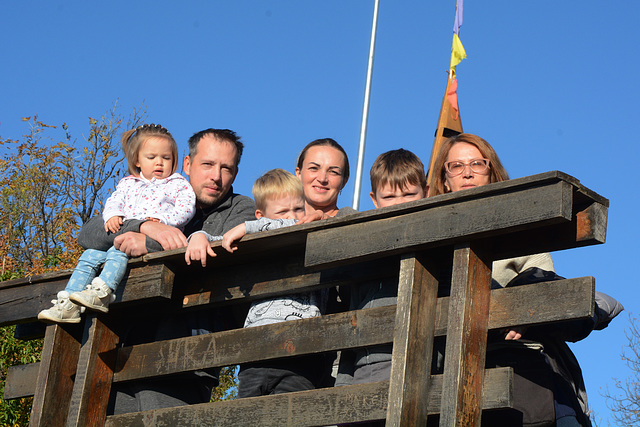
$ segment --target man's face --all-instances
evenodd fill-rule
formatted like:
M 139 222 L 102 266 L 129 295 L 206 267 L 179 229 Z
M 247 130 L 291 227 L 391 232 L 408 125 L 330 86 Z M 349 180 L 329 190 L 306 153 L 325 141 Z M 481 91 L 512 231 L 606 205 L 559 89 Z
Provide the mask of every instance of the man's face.
M 211 135 L 204 135 L 198 144 L 196 155 L 192 158 L 186 156 L 184 160 L 184 170 L 189 179 L 195 193 L 198 207 L 206 209 L 217 205 L 226 196 L 234 181 L 238 170 L 236 163 L 236 148 L 234 144 L 224 140 L 220 140 Z

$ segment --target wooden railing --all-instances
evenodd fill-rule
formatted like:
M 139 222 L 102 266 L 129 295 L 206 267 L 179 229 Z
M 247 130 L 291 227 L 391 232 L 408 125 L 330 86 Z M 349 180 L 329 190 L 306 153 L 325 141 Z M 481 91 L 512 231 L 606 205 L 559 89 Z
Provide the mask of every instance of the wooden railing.
M 219 249 L 206 268 L 185 265 L 183 249 L 152 254 L 131 261 L 128 278 L 119 288 L 109 315 L 87 314 L 82 325 L 47 325 L 41 363 L 10 368 L 4 399 L 34 396 L 30 425 L 295 425 L 326 425 L 386 418 L 387 425 L 424 425 L 428 416 L 439 413 L 440 425 L 479 425 L 482 411 L 513 407 L 513 371 L 509 368 L 484 369 L 488 330 L 517 325 L 536 325 L 589 317 L 593 314 L 594 278 L 586 277 L 490 291 L 492 260 L 596 244 L 605 242 L 608 201 L 561 172 L 550 172 L 344 217 L 244 237 L 234 255 Z M 393 343 L 390 381 L 170 408 L 107 417 L 106 408 L 112 384 L 214 367 Z M 231 307 L 241 318 L 251 300 L 337 286 L 341 288 L 389 277 L 398 279 L 398 306 L 380 307 L 258 327 L 225 331 L 125 347 L 118 346 L 123 329 L 142 312 L 147 316 Z M 65 285 L 69 271 L 0 283 L 0 325 L 22 324 L 23 338 L 38 336 L 34 318 Z M 443 375 L 431 375 L 430 370 L 434 337 L 447 335 Z

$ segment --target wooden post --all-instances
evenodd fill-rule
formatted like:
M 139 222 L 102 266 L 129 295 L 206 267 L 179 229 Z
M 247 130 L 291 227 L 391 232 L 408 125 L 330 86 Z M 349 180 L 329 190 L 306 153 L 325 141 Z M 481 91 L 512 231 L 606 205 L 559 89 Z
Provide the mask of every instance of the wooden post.
M 440 425 L 449 427 L 454 426 L 467 427 L 480 425 L 482 402 L 482 389 L 486 350 L 491 278 L 491 262 L 476 244 L 460 244 L 455 246 L 454 253 L 450 304 L 449 309 L 444 371 L 444 380 L 441 407 Z
M 386 424 L 392 426 L 411 426 L 426 425 L 431 374 L 430 373 L 435 327 L 438 284 L 433 266 L 426 268 L 425 263 L 418 260 L 414 254 L 408 254 L 402 257 L 400 269 L 391 374 Z
M 65 325 L 53 324 L 46 327 L 42 358 L 38 374 L 30 418 L 30 426 L 55 426 L 65 425 L 73 387 L 73 377 L 75 373 L 80 350 L 80 343 L 81 327 L 77 325 Z
M 101 317 L 89 312 L 85 324 L 85 330 L 83 336 L 83 341 L 77 365 L 77 372 L 66 426 L 103 426 L 106 418 L 106 410 L 109 399 L 115 362 L 115 348 L 119 340 L 117 335 L 101 321 Z

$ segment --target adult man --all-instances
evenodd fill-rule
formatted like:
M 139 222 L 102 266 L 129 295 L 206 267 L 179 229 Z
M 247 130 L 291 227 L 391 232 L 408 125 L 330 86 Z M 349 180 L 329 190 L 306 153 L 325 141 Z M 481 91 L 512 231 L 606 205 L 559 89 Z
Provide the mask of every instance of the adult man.
M 220 235 L 246 220 L 254 220 L 255 204 L 250 198 L 233 193 L 232 186 L 238 172 L 238 166 L 243 150 L 243 144 L 233 130 L 207 129 L 194 134 L 189 140 L 189 155 L 185 157 L 183 167 L 196 195 L 196 215 L 185 228 L 184 235 L 180 230 L 157 222 L 147 221 L 140 224 L 137 232 L 127 232 L 116 237 L 114 241 L 115 247 L 130 256 L 138 256 L 146 254 L 150 250 L 158 250 L 157 241 L 165 251 L 186 246 L 186 237 L 194 231 L 202 229 L 213 235 Z
M 188 175 L 196 196 L 196 215 L 185 228 L 184 233 L 177 229 L 154 221 L 128 221 L 112 242 L 103 242 L 107 245 L 113 245 L 130 256 L 140 256 L 150 251 L 175 249 L 186 246 L 186 238 L 191 232 L 202 229 L 213 235 L 221 235 L 242 222 L 253 219 L 256 207 L 252 199 L 233 193 L 232 185 L 238 172 L 238 167 L 243 149 L 243 144 L 233 130 L 207 129 L 193 135 L 189 140 L 189 155 L 184 158 L 184 172 Z M 217 383 L 218 369 L 209 369 L 167 378 L 122 384 L 115 387 L 111 397 L 110 412 L 117 414 L 189 404 L 209 402 L 211 390 Z M 225 316 L 219 311 L 213 312 L 201 311 L 184 315 L 155 316 L 151 317 L 145 314 L 131 323 L 131 330 L 126 333 L 126 345 L 204 334 L 224 328 Z M 83 228 L 79 237 L 80 245 L 84 233 L 90 233 L 93 226 L 103 226 L 101 218 L 88 222 Z

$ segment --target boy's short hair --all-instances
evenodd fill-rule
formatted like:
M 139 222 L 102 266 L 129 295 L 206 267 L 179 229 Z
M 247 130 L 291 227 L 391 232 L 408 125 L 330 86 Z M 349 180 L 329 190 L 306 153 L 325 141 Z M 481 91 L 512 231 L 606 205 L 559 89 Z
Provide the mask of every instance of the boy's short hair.
M 371 187 L 371 191 L 375 194 L 380 187 L 389 184 L 393 189 L 404 188 L 407 184 L 418 185 L 422 188 L 426 188 L 427 183 L 423 164 L 419 158 L 412 152 L 404 149 L 398 149 L 389 151 L 379 155 L 373 164 L 370 171 Z
M 303 197 L 303 189 L 301 181 L 294 174 L 282 169 L 277 168 L 269 171 L 264 174 L 255 181 L 252 190 L 257 209 L 264 211 L 268 200 L 288 195 Z

